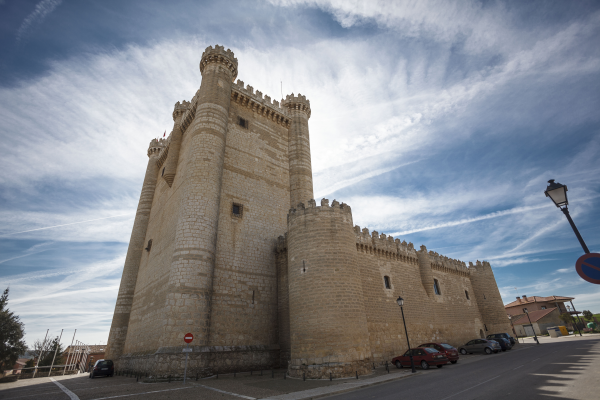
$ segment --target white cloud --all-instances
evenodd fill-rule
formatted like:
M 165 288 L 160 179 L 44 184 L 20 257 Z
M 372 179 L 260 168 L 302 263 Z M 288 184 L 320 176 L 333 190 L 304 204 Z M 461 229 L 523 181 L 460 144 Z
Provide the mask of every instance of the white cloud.
M 55 10 L 62 2 L 62 0 L 43 0 L 38 3 L 33 11 L 25 18 L 17 32 L 16 38 L 17 42 L 21 42 L 30 32 L 35 26 L 40 25 L 49 14 Z

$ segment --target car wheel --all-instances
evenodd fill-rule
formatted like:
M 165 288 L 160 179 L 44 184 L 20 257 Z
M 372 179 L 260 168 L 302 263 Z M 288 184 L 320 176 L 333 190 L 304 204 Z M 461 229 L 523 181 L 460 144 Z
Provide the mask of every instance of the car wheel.
M 421 363 L 421 368 L 425 370 L 429 369 L 429 364 L 425 361 L 423 360 Z
M 489 355 L 490 353 L 491 355 L 492 351 L 489 347 L 486 347 L 484 351 L 485 351 L 485 353 Z
M 402 367 L 402 365 L 400 361 L 396 361 L 395 364 L 398 369 L 401 369 Z
M 456 364 L 457 362 L 457 360 L 453 361 L 451 361 L 452 364 Z
M 463 355 L 467 355 L 467 351 L 464 349 L 460 349 L 460 353 Z
M 94 379 L 95 378 L 94 373 L 91 373 L 91 379 Z
M 444 366 L 442 365 L 437 365 L 437 368 L 441 368 Z

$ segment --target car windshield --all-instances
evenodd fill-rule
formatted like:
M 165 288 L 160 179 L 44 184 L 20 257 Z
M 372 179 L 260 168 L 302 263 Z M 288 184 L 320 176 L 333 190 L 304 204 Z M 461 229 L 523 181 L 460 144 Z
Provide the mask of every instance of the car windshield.
M 452 350 L 456 349 L 452 346 L 448 344 L 444 343 L 443 343 L 440 345 L 446 349 Z
M 107 367 L 108 365 L 106 361 L 100 361 L 99 363 L 98 361 L 97 367 Z
M 435 349 L 427 347 L 428 348 L 424 348 L 422 349 L 429 353 L 437 353 L 439 352 Z

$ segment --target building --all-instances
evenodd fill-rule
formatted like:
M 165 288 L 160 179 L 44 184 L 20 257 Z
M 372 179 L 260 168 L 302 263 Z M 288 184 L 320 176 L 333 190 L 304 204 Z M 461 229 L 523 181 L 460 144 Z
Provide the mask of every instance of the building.
M 547 328 L 564 325 L 564 322 L 559 318 L 560 314 L 557 308 L 553 307 L 554 308 L 547 308 L 529 312 L 529 317 L 525 314 L 512 318 L 513 326 L 518 337 L 534 336 L 534 331 L 536 335 L 543 335 L 548 333 Z
M 570 312 L 569 313 L 575 314 L 575 312 L 571 312 L 571 307 L 574 309 L 572 301 L 575 298 L 562 296 L 550 296 L 546 297 L 536 296 L 529 296 L 524 295 L 521 297 L 517 297 L 515 302 L 514 301 L 504 306 L 507 313 L 512 316 L 520 315 L 525 313 L 525 308 L 529 312 L 540 310 L 546 310 L 552 308 L 556 308 L 559 314 Z M 571 306 L 565 306 L 565 302 L 570 302 Z
M 490 333 L 511 331 L 490 264 L 486 262 L 463 263 L 391 237 L 354 226 L 350 205 L 333 200 L 314 201 L 309 136 L 310 101 L 303 95 L 288 95 L 280 103 L 237 80 L 238 62 L 233 53 L 220 46 L 205 49 L 200 62 L 201 86 L 191 100 L 176 103 L 173 111 L 174 127 L 168 138 L 152 140 L 148 150 L 149 160 L 129 245 L 108 342 L 106 357 L 115 361 L 116 366 L 160 376 L 183 374 L 184 363 L 183 338 L 187 332 L 194 334 L 187 372 L 201 375 L 286 366 L 291 376 L 336 377 L 370 373 L 372 364 L 386 362 L 407 348 L 397 297 L 405 298 L 404 312 L 412 344 L 438 340 L 458 345 Z

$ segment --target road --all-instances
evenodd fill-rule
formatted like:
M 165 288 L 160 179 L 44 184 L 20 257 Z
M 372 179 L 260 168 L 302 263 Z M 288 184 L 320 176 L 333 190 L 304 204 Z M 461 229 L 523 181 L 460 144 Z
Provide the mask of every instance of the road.
M 497 355 L 482 356 L 480 360 L 466 364 L 448 365 L 441 369 L 430 370 L 414 377 L 325 398 L 329 400 L 402 399 L 418 399 L 423 398 L 444 400 L 449 399 L 533 399 L 547 398 L 558 399 L 600 399 L 600 340 L 576 337 L 561 341 L 543 343 L 538 346 L 522 347 Z

